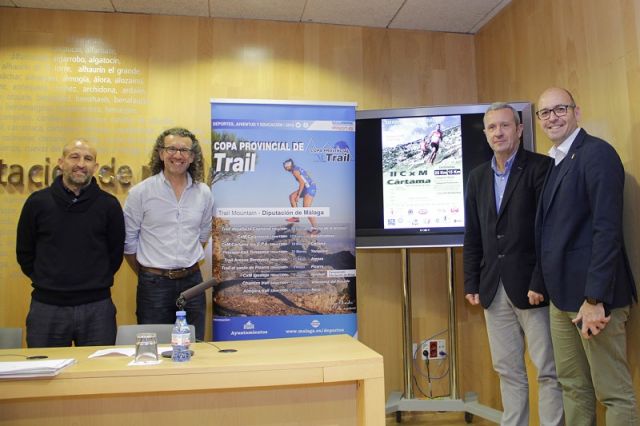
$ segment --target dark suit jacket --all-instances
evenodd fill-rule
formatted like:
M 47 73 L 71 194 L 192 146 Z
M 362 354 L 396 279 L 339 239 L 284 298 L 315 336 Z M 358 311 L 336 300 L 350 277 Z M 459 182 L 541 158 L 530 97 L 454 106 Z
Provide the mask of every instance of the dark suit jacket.
M 547 207 L 541 201 L 536 219 L 536 244 L 540 259 L 538 273 L 542 275 L 547 290 L 554 305 L 564 311 L 578 311 L 586 296 L 604 302 L 610 309 L 629 305 L 636 296 L 635 286 L 623 244 L 622 223 L 624 170 L 619 157 L 612 146 L 600 139 L 589 135 L 581 128 L 564 160 L 558 166 L 558 175 L 550 190 L 550 201 Z
M 537 206 L 543 183 L 551 162 L 549 157 L 527 151 L 520 147 L 512 166 L 500 207 L 500 212 L 496 212 L 494 181 L 494 173 L 489 162 L 484 163 L 470 172 L 465 199 L 464 276 L 465 294 L 479 293 L 482 306 L 488 309 L 496 293 L 500 279 L 511 302 L 517 307 L 523 309 L 546 305 L 547 296 L 544 304 L 534 306 L 529 304 L 527 294 L 529 289 L 544 294 L 544 287 L 541 281 L 536 282 L 532 281 L 532 272 L 536 263 L 534 226 Z

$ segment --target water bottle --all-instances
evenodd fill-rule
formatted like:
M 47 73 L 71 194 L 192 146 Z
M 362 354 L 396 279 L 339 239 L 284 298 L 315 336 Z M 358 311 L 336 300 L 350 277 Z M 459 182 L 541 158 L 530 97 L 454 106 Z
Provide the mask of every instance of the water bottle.
M 191 354 L 189 350 L 191 336 L 189 327 L 186 320 L 186 311 L 176 311 L 176 321 L 172 331 L 172 360 L 176 362 L 185 362 L 191 360 Z

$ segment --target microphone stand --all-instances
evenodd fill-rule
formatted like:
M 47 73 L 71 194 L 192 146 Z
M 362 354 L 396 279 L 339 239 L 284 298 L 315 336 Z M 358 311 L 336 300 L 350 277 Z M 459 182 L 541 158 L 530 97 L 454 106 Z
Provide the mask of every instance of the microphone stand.
M 176 301 L 176 305 L 179 310 L 184 310 L 185 307 L 188 300 L 204 292 L 209 288 L 213 287 L 216 283 L 215 279 L 210 279 L 194 286 L 180 293 L 180 294 Z M 204 341 L 198 341 L 196 338 L 196 342 L 206 343 L 216 348 L 219 353 L 230 353 L 237 352 L 237 349 L 228 348 L 222 349 L 213 343 Z M 163 356 L 165 356 L 165 352 L 163 352 Z M 170 350 L 166 352 L 171 353 Z

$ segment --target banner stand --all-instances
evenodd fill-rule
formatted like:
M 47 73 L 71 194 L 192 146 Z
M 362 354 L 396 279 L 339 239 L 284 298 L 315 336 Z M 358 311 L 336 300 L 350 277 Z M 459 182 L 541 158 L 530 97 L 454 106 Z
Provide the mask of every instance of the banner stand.
M 212 162 L 210 180 L 214 200 L 212 274 L 217 283 L 213 293 L 213 340 L 266 339 L 341 334 L 357 335 L 355 225 L 355 103 L 241 99 L 211 99 L 211 120 Z

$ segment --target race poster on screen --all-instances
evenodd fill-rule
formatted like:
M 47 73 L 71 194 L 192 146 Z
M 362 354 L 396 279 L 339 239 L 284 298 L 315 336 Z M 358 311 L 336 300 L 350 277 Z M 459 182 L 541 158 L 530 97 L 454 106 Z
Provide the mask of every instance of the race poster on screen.
M 464 207 L 462 161 L 461 117 L 457 115 L 445 116 L 411 117 L 387 119 L 382 119 L 382 149 L 384 229 L 431 229 L 459 227 L 464 225 Z
M 213 320 L 214 340 L 227 340 L 294 337 L 334 334 L 356 334 L 355 218 L 354 146 L 355 104 L 302 103 L 281 101 L 215 100 L 211 101 L 212 162 L 211 182 L 214 199 L 213 256 L 213 277 L 217 280 L 213 298 Z

